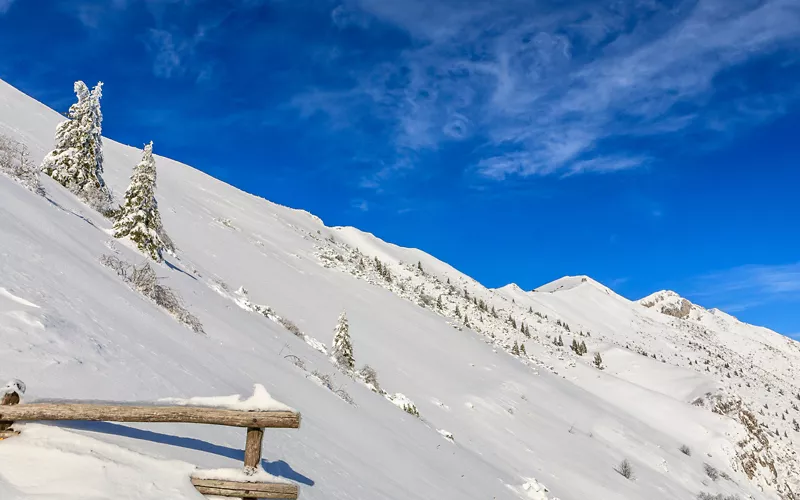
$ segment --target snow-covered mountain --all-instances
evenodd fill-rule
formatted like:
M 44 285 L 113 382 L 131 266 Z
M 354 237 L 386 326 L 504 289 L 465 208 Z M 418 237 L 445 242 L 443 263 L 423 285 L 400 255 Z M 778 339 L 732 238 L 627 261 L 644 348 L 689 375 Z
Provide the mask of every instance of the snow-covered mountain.
M 28 383 L 28 396 L 131 400 L 248 393 L 254 383 L 264 384 L 272 395 L 304 413 L 301 430 L 266 432 L 264 469 L 300 483 L 302 499 L 409 499 L 413 498 L 528 499 L 692 499 L 703 493 L 761 499 L 792 498 L 800 488 L 800 470 L 797 459 L 800 344 L 768 330 L 742 323 L 720 311 L 701 309 L 671 292 L 660 292 L 634 303 L 588 277 L 566 277 L 528 292 L 514 285 L 492 290 L 420 250 L 398 247 L 354 228 L 331 228 L 307 212 L 279 206 L 231 187 L 179 162 L 158 157 L 158 199 L 164 226 L 179 250 L 156 269 L 161 281 L 181 295 L 187 309 L 202 321 L 204 334 L 197 334 L 136 292 L 100 261 L 105 254 L 135 264 L 145 259 L 130 246 L 110 236 L 111 223 L 49 179 L 43 179 L 45 198 L 0 174 L 0 378 L 18 377 Z M 192 467 L 235 467 L 241 465 L 242 431 L 193 425 L 25 424 L 21 436 L 0 442 L 0 498 L 101 499 L 201 499 L 188 480 Z M 0 133 L 28 144 L 36 162 L 50 149 L 59 114 L 0 81 Z M 358 368 L 367 363 L 377 371 L 380 390 L 340 372 L 327 355 L 336 319 L 346 309 Z M 123 193 L 140 150 L 105 140 L 105 179 L 116 193 Z M 636 477 L 628 479 L 614 470 L 626 458 Z M 589 351 L 581 356 L 569 348 L 573 339 Z M 603 370 L 592 360 L 600 353 Z

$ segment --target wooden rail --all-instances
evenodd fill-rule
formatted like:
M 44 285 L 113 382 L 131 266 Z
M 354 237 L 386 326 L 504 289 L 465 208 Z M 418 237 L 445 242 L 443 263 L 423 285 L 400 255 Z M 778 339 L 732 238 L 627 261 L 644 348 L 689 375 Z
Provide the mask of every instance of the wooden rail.
M 26 403 L 12 406 L 0 406 L 0 424 L 17 421 L 66 420 L 128 422 L 169 422 L 207 424 L 253 428 L 300 428 L 300 414 L 288 411 L 243 411 L 195 406 L 145 406 L 106 404 L 68 403 Z
M 200 493 L 207 495 L 211 495 L 228 497 L 270 499 L 296 499 L 298 495 L 298 489 L 296 485 L 280 483 L 246 483 L 235 481 L 230 481 L 192 478 L 191 482 Z
M 161 406 L 96 402 L 84 403 L 49 401 L 45 402 L 19 404 L 20 398 L 16 392 L 9 392 L 0 399 L 0 440 L 20 434 L 10 428 L 14 421 L 99 421 L 148 423 L 153 422 L 193 423 L 241 427 L 247 428 L 244 456 L 244 472 L 251 476 L 260 466 L 264 428 L 300 428 L 300 414 L 292 411 L 245 411 L 203 406 Z M 294 484 L 251 481 L 234 481 L 191 477 L 192 483 L 199 492 L 206 495 L 244 498 L 287 499 L 292 500 L 298 498 L 298 488 Z

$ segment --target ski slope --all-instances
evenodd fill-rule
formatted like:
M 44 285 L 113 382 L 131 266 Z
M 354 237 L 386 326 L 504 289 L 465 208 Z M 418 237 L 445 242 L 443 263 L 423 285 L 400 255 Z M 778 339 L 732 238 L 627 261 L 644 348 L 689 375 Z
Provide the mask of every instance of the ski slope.
M 704 341 L 735 361 L 748 360 L 759 369 L 747 369 L 755 387 L 740 391 L 747 400 L 782 408 L 796 390 L 797 343 L 706 310 L 701 318 L 679 319 L 624 298 L 588 277 L 566 278 L 526 293 L 514 285 L 493 291 L 422 251 L 395 246 L 354 228 L 329 228 L 318 217 L 250 195 L 179 162 L 158 156 L 158 199 L 164 226 L 179 250 L 156 269 L 163 282 L 181 294 L 188 309 L 203 322 L 205 335 L 196 334 L 128 286 L 98 260 L 110 254 L 135 264 L 145 260 L 134 248 L 110 237 L 111 223 L 48 178 L 42 179 L 48 197 L 37 196 L 0 174 L 0 378 L 25 380 L 29 398 L 147 400 L 248 394 L 261 383 L 272 396 L 303 413 L 301 429 L 266 431 L 263 468 L 270 473 L 299 483 L 302 499 L 645 499 L 691 499 L 701 492 L 734 494 L 757 499 L 779 498 L 791 483 L 793 443 L 777 440 L 769 451 L 782 475 L 773 481 L 761 466 L 752 478 L 747 476 L 739 456 L 751 434 L 741 421 L 692 402 L 703 395 L 734 391 L 725 377 L 687 362 L 702 359 L 706 351 L 687 343 Z M 0 499 L 200 499 L 188 479 L 193 468 L 240 467 L 244 438 L 242 430 L 181 424 L 21 424 L 22 436 L 0 442 Z M 0 132 L 27 143 L 38 162 L 50 148 L 59 114 L 0 81 Z M 341 310 L 347 311 L 357 366 L 370 364 L 393 401 L 338 371 L 325 353 Z M 105 139 L 105 180 L 116 193 L 123 193 L 140 150 Z M 581 330 L 591 353 L 602 353 L 605 370 L 551 342 L 558 333 L 567 344 Z M 382 281 L 370 266 L 376 257 L 393 271 L 393 282 Z M 625 458 L 632 463 L 636 478 L 630 481 L 613 470 Z M 531 338 L 508 326 L 511 316 L 529 325 Z M 352 404 L 323 384 L 324 374 L 352 398 Z M 712 480 L 703 468 L 706 462 L 731 478 Z M 527 356 L 513 356 L 508 352 L 512 342 L 526 343 Z M 295 324 L 301 335 L 293 334 L 275 320 L 278 316 Z M 496 309 L 497 317 L 473 305 L 478 298 Z M 419 418 L 397 407 L 413 401 Z M 431 305 L 426 297 L 442 297 L 442 309 Z M 635 353 L 637 347 L 656 354 L 658 360 Z M 454 312 L 469 314 L 469 327 Z M 683 444 L 691 448 L 691 457 L 678 450 Z M 556 320 L 570 324 L 568 333 Z

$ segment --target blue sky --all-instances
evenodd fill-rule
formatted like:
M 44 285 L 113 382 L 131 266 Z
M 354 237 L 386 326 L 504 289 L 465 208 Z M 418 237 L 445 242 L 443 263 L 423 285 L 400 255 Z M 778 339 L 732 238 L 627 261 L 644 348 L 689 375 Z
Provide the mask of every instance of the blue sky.
M 513 281 L 529 289 L 566 274 L 588 274 L 632 299 L 668 287 L 706 307 L 719 307 L 745 320 L 800 337 L 800 170 L 800 3 L 796 0 L 623 0 L 612 2 L 493 0 L 112 0 L 74 1 L 0 0 L 0 78 L 62 112 L 73 101 L 72 81 L 104 82 L 105 135 L 136 146 L 153 139 L 158 154 L 176 158 L 257 195 L 318 214 L 328 225 L 354 225 L 395 243 L 422 248 L 493 287 Z

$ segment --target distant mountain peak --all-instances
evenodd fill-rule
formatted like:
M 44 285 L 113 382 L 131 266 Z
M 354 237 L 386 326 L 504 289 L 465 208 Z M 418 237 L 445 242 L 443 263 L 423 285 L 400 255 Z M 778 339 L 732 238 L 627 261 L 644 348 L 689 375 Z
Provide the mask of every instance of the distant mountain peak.
M 640 300 L 639 303 L 645 307 L 652 308 L 662 313 L 682 319 L 687 319 L 695 308 L 700 307 L 695 305 L 675 292 L 670 290 L 663 290 L 652 294 Z
M 607 287 L 588 276 L 584 275 L 578 275 L 576 276 L 565 276 L 537 288 L 532 291 L 537 292 L 545 292 L 552 293 L 560 291 L 569 290 L 585 284 L 589 284 L 606 289 Z

